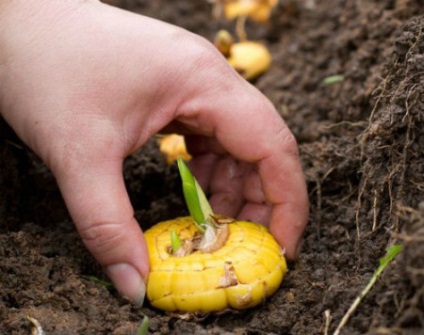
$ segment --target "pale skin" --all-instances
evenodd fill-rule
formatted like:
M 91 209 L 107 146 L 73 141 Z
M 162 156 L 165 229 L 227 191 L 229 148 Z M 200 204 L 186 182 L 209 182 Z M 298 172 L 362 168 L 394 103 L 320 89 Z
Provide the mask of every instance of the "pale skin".
M 148 253 L 139 223 L 135 220 L 122 175 L 123 159 L 138 149 L 151 137 L 161 131 L 175 131 L 187 135 L 188 146 L 193 156 L 190 166 L 202 185 L 211 192 L 211 203 L 215 212 L 266 224 L 291 260 L 297 257 L 303 232 L 308 220 L 308 198 L 295 138 L 268 99 L 238 75 L 208 41 L 180 28 L 152 19 L 111 7 L 94 0 L 2 0 L 0 7 L 0 113 L 25 143 L 37 153 L 55 175 L 70 214 L 85 245 L 104 268 L 120 293 L 138 305 L 143 302 L 149 270 Z

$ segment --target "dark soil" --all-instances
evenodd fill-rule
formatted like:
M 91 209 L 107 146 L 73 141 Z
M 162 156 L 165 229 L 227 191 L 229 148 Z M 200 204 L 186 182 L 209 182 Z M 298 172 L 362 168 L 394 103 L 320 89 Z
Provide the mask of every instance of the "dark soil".
M 258 308 L 238 313 L 230 313 L 189 320 L 167 315 L 148 306 L 137 308 L 130 305 L 113 290 L 92 280 L 90 276 L 104 278 L 100 268 L 84 248 L 70 220 L 53 178 L 33 154 L 27 150 L 4 123 L 0 124 L 0 334 L 29 334 L 31 329 L 27 314 L 39 320 L 47 334 L 134 334 L 144 315 L 151 317 L 150 333 L 158 334 L 332 334 L 351 303 L 369 281 L 387 247 L 395 243 L 403 243 L 404 250 L 382 275 L 343 329 L 342 334 L 424 334 L 424 201 L 424 49 L 422 4 L 420 0 L 295 1 L 282 0 L 274 12 L 269 23 L 264 25 L 248 23 L 247 30 L 250 38 L 264 41 L 270 48 L 274 61 L 271 69 L 254 83 L 276 106 L 298 139 L 311 202 L 311 219 L 305 235 L 304 247 L 299 260 L 289 265 L 290 270 L 278 292 Z M 153 141 L 126 162 L 125 177 L 138 218 L 144 229 L 158 221 L 185 213 L 175 168 L 168 167 Z M 205 1 L 181 0 L 175 1 L 117 0 L 109 3 L 184 27 L 209 39 L 221 28 L 233 29 L 233 23 L 211 20 L 211 5 Z M 343 75 L 343 80 L 327 85 L 323 79 L 334 75 Z

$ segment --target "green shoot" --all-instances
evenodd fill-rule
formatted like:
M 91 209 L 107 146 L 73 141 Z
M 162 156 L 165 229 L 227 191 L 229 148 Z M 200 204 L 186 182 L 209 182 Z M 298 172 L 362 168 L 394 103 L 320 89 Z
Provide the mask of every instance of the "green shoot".
M 392 246 L 387 250 L 386 255 L 379 260 L 379 267 L 375 271 L 367 286 L 364 289 L 356 298 L 342 319 L 340 323 L 333 334 L 334 335 L 339 335 L 341 330 L 346 324 L 356 309 L 359 304 L 365 296 L 370 290 L 373 286 L 383 271 L 402 250 L 403 246 L 398 244 Z
M 324 78 L 323 83 L 329 85 L 334 84 L 340 82 L 344 80 L 344 76 L 339 74 L 338 75 L 334 75 Z
M 112 282 L 106 281 L 98 278 L 94 276 L 83 276 L 86 278 L 91 281 L 95 283 L 103 286 L 107 288 L 113 288 L 114 286 Z
M 182 242 L 178 234 L 178 233 L 173 230 L 171 232 L 171 239 L 172 253 L 175 254 L 181 247 L 182 246 Z
M 137 335 L 146 335 L 148 334 L 149 322 L 149 318 L 146 316 L 145 315 L 137 331 Z
M 208 222 L 209 218 L 213 215 L 213 212 L 204 193 L 199 184 L 190 171 L 187 166 L 182 159 L 178 159 L 177 162 L 182 182 L 183 191 L 186 203 L 191 216 L 195 222 L 199 230 L 204 233 L 209 224 Z

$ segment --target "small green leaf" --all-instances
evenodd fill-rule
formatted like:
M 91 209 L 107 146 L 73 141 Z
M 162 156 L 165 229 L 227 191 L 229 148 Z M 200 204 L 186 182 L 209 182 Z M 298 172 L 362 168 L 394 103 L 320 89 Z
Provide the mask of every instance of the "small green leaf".
M 205 195 L 199 184 L 190 171 L 187 166 L 182 159 L 178 159 L 177 162 L 181 177 L 182 181 L 183 192 L 187 206 L 191 216 L 196 223 L 198 228 L 203 232 L 205 231 L 204 225 L 209 223 L 207 223 L 208 218 L 214 214 Z
M 202 223 L 206 220 L 201 209 L 200 202 L 197 193 L 197 189 L 195 183 L 195 179 L 182 159 L 178 159 L 177 162 L 180 174 L 182 180 L 182 184 L 183 192 L 188 209 L 192 217 L 196 223 Z
M 95 283 L 106 287 L 107 288 L 113 288 L 114 286 L 112 282 L 106 281 L 98 278 L 94 276 L 83 276 L 86 278 Z
M 145 315 L 138 329 L 137 334 L 138 335 L 146 335 L 148 334 L 149 322 L 149 318 L 146 316 Z
M 339 74 L 338 75 L 334 75 L 324 78 L 323 82 L 328 85 L 334 84 L 340 82 L 344 80 L 344 76 Z
M 170 236 L 171 240 L 172 252 L 174 254 L 181 248 L 182 244 L 182 242 L 178 234 L 173 229 L 170 234 L 172 235 Z
M 211 207 L 204 192 L 203 191 L 199 183 L 198 183 L 196 179 L 194 179 L 195 181 L 195 185 L 197 192 L 197 194 L 201 208 L 204 218 L 204 220 L 203 224 L 206 224 L 207 220 L 213 215 L 213 212 Z
M 403 249 L 403 245 L 399 244 L 395 244 L 388 249 L 385 256 L 379 259 L 379 266 L 375 271 L 373 276 L 379 276 L 381 273 L 390 263 L 402 250 Z

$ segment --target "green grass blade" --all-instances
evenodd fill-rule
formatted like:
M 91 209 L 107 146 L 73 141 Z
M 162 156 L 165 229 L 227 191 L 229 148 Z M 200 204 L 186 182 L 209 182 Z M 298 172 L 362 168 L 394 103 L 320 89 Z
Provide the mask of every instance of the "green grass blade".
M 344 80 L 344 76 L 339 74 L 338 75 L 334 75 L 326 77 L 323 81 L 326 85 L 331 85 L 340 82 Z
M 210 216 L 211 217 L 213 214 L 212 208 L 211 207 L 204 192 L 203 191 L 200 185 L 195 178 L 195 185 L 197 192 L 197 194 L 201 208 L 201 210 L 205 219 L 206 222 Z
M 194 220 L 201 231 L 204 232 L 205 228 L 203 227 L 207 222 L 208 218 L 214 214 L 205 195 L 199 184 L 191 173 L 187 166 L 182 159 L 178 159 L 177 162 L 180 174 L 182 181 L 183 192 L 187 206 L 191 216 Z
M 376 270 L 373 276 L 374 276 L 378 277 L 381 273 L 390 263 L 402 250 L 403 249 L 403 245 L 399 244 L 395 244 L 388 249 L 386 255 L 379 260 L 379 266 Z
M 146 335 L 148 334 L 149 322 L 149 318 L 146 316 L 145 315 L 137 331 L 137 335 Z
M 113 288 L 114 286 L 112 282 L 103 280 L 98 278 L 94 276 L 82 276 L 85 278 L 95 283 L 103 286 L 107 288 Z
M 335 331 L 332 335 L 339 335 L 342 329 L 347 323 L 350 318 L 351 317 L 362 300 L 368 293 L 374 285 L 379 277 L 383 271 L 403 249 L 403 245 L 397 244 L 390 247 L 387 251 L 385 256 L 379 259 L 379 267 L 375 271 L 372 277 L 366 286 L 355 299 L 346 313 L 343 317 Z
M 184 197 L 190 214 L 196 223 L 202 223 L 205 221 L 205 217 L 202 212 L 199 199 L 197 194 L 197 190 L 194 177 L 193 176 L 186 165 L 182 159 L 178 159 L 177 162 L 180 174 L 182 181 L 182 185 Z

